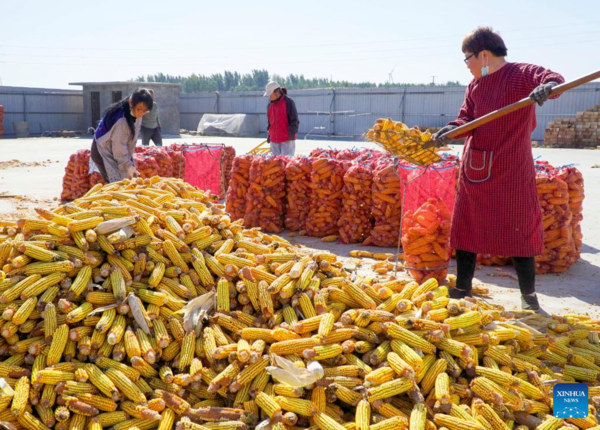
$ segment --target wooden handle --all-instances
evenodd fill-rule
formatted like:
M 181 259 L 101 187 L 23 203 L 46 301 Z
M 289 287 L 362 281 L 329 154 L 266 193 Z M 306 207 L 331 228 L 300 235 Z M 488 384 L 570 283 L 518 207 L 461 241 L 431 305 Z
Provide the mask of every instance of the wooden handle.
M 454 138 L 478 127 L 517 110 L 535 103 L 533 100 L 528 97 L 519 101 L 489 113 L 466 124 L 458 127 L 443 135 L 446 138 Z M 551 89 L 550 96 L 561 94 L 567 91 L 594 80 L 600 77 L 600 70 L 581 77 L 572 81 L 561 84 L 556 86 Z

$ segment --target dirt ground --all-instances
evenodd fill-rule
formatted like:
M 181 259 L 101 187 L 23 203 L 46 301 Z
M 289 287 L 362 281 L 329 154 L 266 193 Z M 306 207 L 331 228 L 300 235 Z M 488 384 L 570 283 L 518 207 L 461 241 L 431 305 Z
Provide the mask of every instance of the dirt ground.
M 584 243 L 581 259 L 567 273 L 554 275 L 541 275 L 537 277 L 537 289 L 542 305 L 548 312 L 588 314 L 600 318 L 600 200 L 595 190 L 600 189 L 600 169 L 592 167 L 600 163 L 600 151 L 533 148 L 534 155 L 555 165 L 575 164 L 583 173 L 587 195 L 584 205 L 584 220 L 582 224 Z M 84 138 L 30 138 L 26 139 L 0 139 L 0 219 L 15 219 L 32 214 L 35 207 L 51 208 L 59 204 L 58 198 L 62 189 L 62 179 L 69 156 L 78 149 L 89 149 L 92 140 Z M 488 288 L 490 292 L 489 300 L 503 305 L 510 310 L 519 306 L 520 298 L 517 281 L 512 267 L 481 267 L 476 273 L 476 282 Z M 305 237 L 291 237 L 285 233 L 281 235 L 294 243 L 315 249 L 327 250 L 343 257 L 349 265 L 354 265 L 360 273 L 367 273 L 372 260 L 366 259 L 362 260 L 347 258 L 352 249 L 363 249 L 375 252 L 395 253 L 397 249 L 324 243 L 320 239 Z M 262 142 L 261 138 L 224 138 L 184 136 L 180 138 L 166 138 L 164 143 L 225 143 L 234 147 L 239 155 L 247 152 Z M 296 154 L 306 155 L 314 148 L 329 148 L 376 147 L 371 143 L 313 140 L 298 140 L 296 144 Z M 453 152 L 460 153 L 463 147 L 453 147 Z M 453 260 L 449 272 L 455 273 Z M 407 276 L 402 271 L 397 276 Z

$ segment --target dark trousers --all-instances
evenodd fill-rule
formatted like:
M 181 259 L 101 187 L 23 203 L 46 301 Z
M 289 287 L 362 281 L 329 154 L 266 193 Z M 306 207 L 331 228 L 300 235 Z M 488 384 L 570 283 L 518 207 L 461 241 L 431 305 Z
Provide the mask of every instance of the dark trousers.
M 94 162 L 98 169 L 105 182 L 109 182 L 103 159 L 101 155 L 98 150 L 96 141 L 93 140 L 91 148 L 91 157 L 93 162 Z
M 150 140 L 154 141 L 155 146 L 162 146 L 162 138 L 160 128 L 150 128 L 142 126 L 140 132 L 142 140 L 142 146 L 149 146 Z
M 472 282 L 474 275 L 476 266 L 477 254 L 466 251 L 456 250 L 457 276 L 456 288 L 470 293 L 472 288 Z M 517 273 L 520 290 L 522 294 L 530 294 L 535 293 L 535 261 L 534 257 L 512 257 L 512 261 L 515 267 Z

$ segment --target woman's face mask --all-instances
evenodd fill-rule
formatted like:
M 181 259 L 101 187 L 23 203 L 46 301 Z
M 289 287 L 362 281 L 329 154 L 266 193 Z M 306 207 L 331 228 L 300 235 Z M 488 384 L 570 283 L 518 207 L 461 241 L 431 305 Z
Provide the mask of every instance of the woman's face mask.
M 486 56 L 484 56 L 482 60 L 485 65 L 481 67 L 481 77 L 484 77 L 489 75 L 488 57 Z
M 489 75 L 488 56 L 486 52 L 481 52 L 476 55 L 475 53 L 465 52 L 465 56 L 464 60 L 468 68 L 473 76 L 477 79 Z

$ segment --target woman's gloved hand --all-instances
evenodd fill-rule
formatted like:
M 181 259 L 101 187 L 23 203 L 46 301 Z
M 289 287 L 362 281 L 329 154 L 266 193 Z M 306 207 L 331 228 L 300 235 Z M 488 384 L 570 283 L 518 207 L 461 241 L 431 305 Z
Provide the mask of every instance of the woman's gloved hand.
M 533 90 L 529 96 L 529 98 L 536 102 L 539 106 L 543 105 L 550 95 L 552 88 L 559 84 L 556 82 L 552 81 L 545 84 L 540 85 Z
M 455 143 L 455 139 L 443 137 L 443 135 L 458 127 L 455 125 L 448 124 L 435 133 L 433 137 L 435 144 L 435 146 L 440 147 L 450 145 Z
M 129 166 L 127 169 L 127 177 L 130 178 L 136 177 L 140 176 L 140 172 L 137 170 L 135 166 Z

